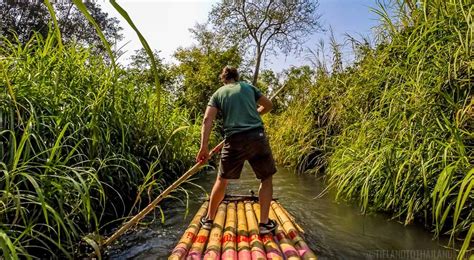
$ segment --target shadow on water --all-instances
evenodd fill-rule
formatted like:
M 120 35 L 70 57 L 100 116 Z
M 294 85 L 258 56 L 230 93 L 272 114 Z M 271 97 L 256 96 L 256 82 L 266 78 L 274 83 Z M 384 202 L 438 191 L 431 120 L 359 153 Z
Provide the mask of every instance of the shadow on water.
M 317 252 L 321 259 L 455 259 L 456 253 L 441 246 L 447 243 L 447 239 L 437 240 L 432 240 L 432 234 L 420 226 L 415 225 L 405 226 L 393 220 L 389 220 L 389 216 L 378 214 L 362 215 L 357 207 L 346 203 L 335 203 L 333 194 L 329 194 L 317 199 L 313 199 L 326 188 L 323 182 L 310 175 L 297 175 L 284 168 L 279 168 L 279 172 L 274 177 L 274 197 L 278 198 L 281 204 L 295 217 L 297 222 L 305 231 L 305 239 L 313 250 Z M 165 259 L 177 243 L 193 216 L 207 196 L 202 190 L 187 185 L 191 192 L 188 209 L 190 213 L 185 217 L 186 206 L 176 200 L 168 204 L 164 213 L 166 220 L 162 223 L 158 212 L 154 218 L 150 217 L 143 221 L 149 223 L 122 237 L 117 245 L 108 252 L 109 259 Z M 228 193 L 237 194 L 249 194 L 249 189 L 258 192 L 258 183 L 250 167 L 246 165 L 243 170 L 241 179 L 233 181 L 229 184 Z M 206 191 L 210 192 L 216 173 L 211 171 L 199 173 L 195 182 L 203 187 Z

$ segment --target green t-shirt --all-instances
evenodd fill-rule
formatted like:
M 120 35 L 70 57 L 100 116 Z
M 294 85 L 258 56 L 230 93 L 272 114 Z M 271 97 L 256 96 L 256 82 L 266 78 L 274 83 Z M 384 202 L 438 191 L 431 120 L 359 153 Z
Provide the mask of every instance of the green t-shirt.
M 221 111 L 223 115 L 223 122 L 225 137 L 228 137 L 236 133 L 237 133 L 257 128 L 263 128 L 263 122 L 257 110 L 257 100 L 263 95 L 258 89 L 251 85 L 243 82 L 237 82 L 222 86 L 213 94 L 207 106 L 215 107 Z

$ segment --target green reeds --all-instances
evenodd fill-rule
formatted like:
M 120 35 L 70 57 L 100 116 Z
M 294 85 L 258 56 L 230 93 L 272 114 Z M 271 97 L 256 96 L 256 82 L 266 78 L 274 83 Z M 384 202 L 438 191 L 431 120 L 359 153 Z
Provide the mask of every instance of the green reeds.
M 190 164 L 195 152 L 195 143 L 199 135 L 199 128 L 189 123 L 187 112 L 174 106 L 165 95 L 161 95 L 164 113 L 158 113 L 156 105 L 160 97 L 154 88 L 144 83 L 137 85 L 124 68 L 117 66 L 116 71 L 100 56 L 93 53 L 87 48 L 70 43 L 58 44 L 57 35 L 52 29 L 46 39 L 37 35 L 24 45 L 1 38 L 0 55 L 1 76 L 0 81 L 0 246 L 6 258 L 52 257 L 78 258 L 84 251 L 84 244 L 97 240 L 130 213 L 134 213 L 158 193 Z
M 418 219 L 437 235 L 448 234 L 451 238 L 451 245 L 461 249 L 458 258 L 462 258 L 472 248 L 474 193 L 472 172 L 474 161 L 474 110 L 472 64 L 474 47 L 472 26 L 474 7 L 467 1 L 422 1 L 417 5 L 409 5 L 410 1 L 395 1 L 390 16 L 383 5 L 374 10 L 382 17 L 377 46 L 371 47 L 366 41 L 358 42 L 353 39 L 357 60 L 341 72 L 318 68 L 311 83 L 313 87 L 303 86 L 294 90 L 293 96 L 304 95 L 309 102 L 289 101 L 286 111 L 269 120 L 277 126 L 270 133 L 278 160 L 293 165 L 304 159 L 316 161 L 316 168 L 327 166 L 328 182 L 336 189 L 338 198 L 359 200 L 362 211 L 375 210 L 390 212 L 408 225 Z M 290 139 L 288 148 L 280 145 L 278 140 Z M 295 156 L 299 149 L 301 157 Z

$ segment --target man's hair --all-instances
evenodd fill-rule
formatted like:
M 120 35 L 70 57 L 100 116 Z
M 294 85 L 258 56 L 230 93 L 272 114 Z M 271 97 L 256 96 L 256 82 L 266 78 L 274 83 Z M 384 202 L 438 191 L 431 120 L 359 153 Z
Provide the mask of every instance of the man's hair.
M 223 82 L 231 80 L 238 81 L 239 79 L 239 74 L 236 68 L 235 67 L 227 66 L 225 67 L 224 67 L 220 75 L 220 78 Z

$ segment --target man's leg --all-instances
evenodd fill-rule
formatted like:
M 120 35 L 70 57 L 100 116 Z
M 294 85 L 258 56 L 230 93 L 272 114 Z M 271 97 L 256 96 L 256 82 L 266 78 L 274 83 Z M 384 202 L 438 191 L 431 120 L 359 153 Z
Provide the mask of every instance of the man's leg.
M 207 219 L 212 220 L 214 220 L 215 215 L 219 205 L 222 200 L 224 199 L 226 187 L 227 187 L 228 181 L 229 180 L 225 179 L 218 175 L 218 176 L 211 192 L 210 200 L 208 209 L 207 218 Z
M 268 221 L 269 212 L 270 206 L 272 199 L 273 193 L 272 176 L 268 176 L 265 180 L 261 181 L 261 182 L 259 190 L 259 201 L 261 210 L 260 213 L 260 223 L 266 224 Z

